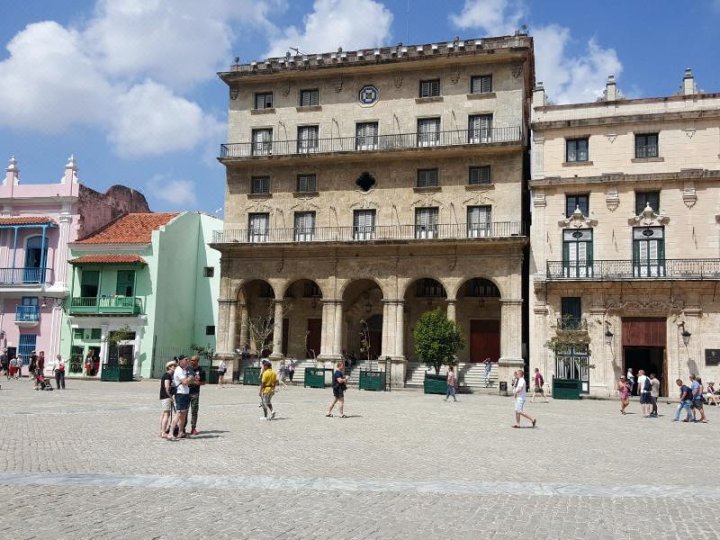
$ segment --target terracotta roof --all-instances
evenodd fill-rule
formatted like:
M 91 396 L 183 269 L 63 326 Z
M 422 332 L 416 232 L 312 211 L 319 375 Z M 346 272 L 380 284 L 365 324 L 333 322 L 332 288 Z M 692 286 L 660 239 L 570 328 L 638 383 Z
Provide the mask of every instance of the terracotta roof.
M 13 216 L 11 217 L 0 217 L 0 225 L 16 225 L 39 224 L 55 224 L 55 221 L 49 217 L 45 216 Z
M 142 257 L 134 255 L 110 254 L 94 254 L 92 255 L 86 255 L 70 260 L 70 264 L 146 264 L 146 261 Z
M 74 242 L 80 244 L 114 244 L 119 243 L 146 244 L 151 242 L 151 236 L 153 231 L 166 224 L 180 214 L 178 213 L 130 213 L 118 219 L 85 238 Z

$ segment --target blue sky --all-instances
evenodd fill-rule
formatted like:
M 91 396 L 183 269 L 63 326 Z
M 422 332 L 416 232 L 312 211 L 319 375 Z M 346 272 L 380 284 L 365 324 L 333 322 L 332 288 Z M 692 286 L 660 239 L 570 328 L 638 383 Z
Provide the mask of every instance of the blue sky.
M 144 192 L 154 211 L 188 209 L 214 212 L 224 205 L 224 168 L 214 159 L 225 139 L 227 91 L 214 72 L 227 68 L 235 55 L 245 62 L 283 53 L 291 46 L 309 52 L 335 50 L 339 45 L 347 50 L 401 42 L 418 43 L 507 34 L 525 23 L 536 40 L 537 74 L 555 103 L 594 100 L 601 92 L 607 75 L 616 74 L 620 90 L 629 97 L 670 95 L 679 89 L 684 68 L 691 66 L 700 89 L 720 93 L 720 42 L 717 38 L 720 21 L 720 0 L 609 0 L 602 2 L 572 2 L 551 0 L 263 0 L 0 0 L 0 43 L 0 161 L 16 155 L 24 183 L 58 182 L 69 154 L 76 154 L 81 182 L 102 191 L 119 182 Z

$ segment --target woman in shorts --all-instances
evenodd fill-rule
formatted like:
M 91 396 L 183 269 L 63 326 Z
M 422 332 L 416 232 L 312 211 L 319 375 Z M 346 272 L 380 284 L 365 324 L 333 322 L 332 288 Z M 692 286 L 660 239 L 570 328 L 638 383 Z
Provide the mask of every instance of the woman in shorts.
M 333 394 L 334 398 L 326 415 L 326 417 L 331 417 L 333 416 L 332 412 L 335 405 L 339 402 L 340 418 L 346 418 L 344 411 L 344 390 L 345 392 L 348 378 L 343 376 L 344 363 L 341 361 L 336 364 L 336 368 L 333 374 L 332 385 Z
M 176 366 L 176 361 L 170 361 L 166 363 L 166 370 L 161 379 L 160 393 L 161 411 L 160 436 L 166 439 L 169 435 L 169 430 L 172 413 L 173 401 L 171 393 L 171 389 L 173 377 L 173 373 Z
M 621 408 L 620 412 L 624 415 L 626 414 L 625 409 L 629 406 L 630 389 L 627 380 L 624 376 L 621 376 L 618 382 L 617 389 L 619 396 L 621 404 Z
M 223 359 L 222 361 L 221 359 L 219 366 L 218 364 L 218 388 L 222 388 L 225 384 L 224 377 L 226 373 L 227 369 L 226 364 Z

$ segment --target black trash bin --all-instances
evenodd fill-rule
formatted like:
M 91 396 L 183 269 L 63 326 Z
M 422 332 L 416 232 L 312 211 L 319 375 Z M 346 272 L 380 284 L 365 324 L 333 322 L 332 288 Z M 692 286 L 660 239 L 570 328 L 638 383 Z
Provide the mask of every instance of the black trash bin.
M 499 384 L 499 394 L 502 395 L 506 396 L 508 395 L 507 386 L 507 381 L 500 381 Z

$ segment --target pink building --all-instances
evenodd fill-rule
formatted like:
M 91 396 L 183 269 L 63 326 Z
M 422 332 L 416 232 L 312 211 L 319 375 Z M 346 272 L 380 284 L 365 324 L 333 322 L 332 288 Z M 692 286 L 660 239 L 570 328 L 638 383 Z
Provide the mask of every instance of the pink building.
M 17 161 L 12 157 L 6 171 L 6 176 L 0 187 L 0 347 L 7 350 L 8 357 L 21 357 L 26 366 L 32 351 L 44 351 L 46 360 L 53 358 L 59 350 L 63 304 L 69 292 L 68 273 L 68 243 L 91 233 L 127 212 L 150 212 L 143 194 L 123 186 L 113 186 L 104 195 L 79 184 L 75 159 L 71 156 L 65 168 L 65 173 L 57 184 L 21 184 Z

